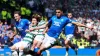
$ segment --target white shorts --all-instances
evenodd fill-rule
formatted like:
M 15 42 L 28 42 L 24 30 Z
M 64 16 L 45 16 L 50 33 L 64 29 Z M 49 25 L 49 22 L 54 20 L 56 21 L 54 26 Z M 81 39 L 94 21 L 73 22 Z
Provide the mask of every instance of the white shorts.
M 46 48 L 51 46 L 53 44 L 55 44 L 53 43 L 57 40 L 53 37 L 51 37 L 46 34 L 45 33 L 45 37 L 43 41 L 43 44 Z
M 66 35 L 67 38 L 65 39 L 70 40 L 75 36 L 73 34 Z
M 17 49 L 22 46 L 25 48 L 29 47 L 30 45 L 30 43 L 29 42 L 21 41 L 19 42 L 14 44 L 14 45 Z
M 40 42 L 43 42 L 44 36 L 45 35 L 35 35 L 37 36 L 33 39 L 38 41 Z

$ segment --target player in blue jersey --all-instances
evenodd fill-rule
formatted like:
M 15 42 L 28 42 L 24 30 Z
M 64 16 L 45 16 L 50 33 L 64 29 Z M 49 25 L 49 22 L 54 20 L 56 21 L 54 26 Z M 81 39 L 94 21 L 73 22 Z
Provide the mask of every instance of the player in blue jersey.
M 64 32 L 66 36 L 67 37 L 65 41 L 66 49 L 67 53 L 66 51 L 66 56 L 68 55 L 69 46 L 76 51 L 76 55 L 77 54 L 77 50 L 74 45 L 71 44 L 70 41 L 74 36 L 75 30 L 76 25 L 71 23 L 69 23 L 65 26 L 64 31 Z M 76 22 L 76 20 L 72 18 L 72 13 L 68 13 L 68 17 L 72 22 Z
M 21 15 L 19 11 L 15 11 L 14 13 L 14 17 L 16 21 L 15 25 L 15 29 L 16 28 L 18 32 L 21 36 L 23 38 L 26 34 L 25 30 L 28 29 L 30 22 L 29 20 L 25 19 L 21 19 Z
M 77 49 L 78 47 L 72 44 L 71 44 L 70 40 L 74 37 L 75 31 L 78 25 L 79 26 L 85 26 L 83 24 L 77 23 L 78 24 L 72 22 L 78 22 L 76 20 L 72 18 L 72 13 L 68 13 L 68 16 L 69 20 L 73 23 L 69 23 L 66 25 L 64 31 L 65 29 L 65 34 L 67 38 L 66 38 L 65 42 L 66 48 L 67 53 L 66 51 L 66 56 L 68 55 L 69 46 L 73 49 L 75 50 L 76 56 L 77 54 Z M 93 27 L 89 27 L 87 28 L 91 28 Z
M 51 24 L 51 26 L 47 32 L 47 34 L 46 34 L 42 44 L 40 47 L 40 48 L 37 53 L 37 54 L 41 54 L 42 51 L 53 45 L 56 40 L 59 36 L 62 30 L 66 24 L 70 22 L 70 21 L 67 17 L 63 15 L 63 13 L 62 9 L 58 8 L 56 10 L 56 15 L 55 15 L 45 24 L 39 27 L 34 28 L 36 29 L 43 28 L 47 26 L 49 24 Z M 33 28 L 30 30 L 35 30 Z
M 40 47 L 40 48 L 37 53 L 39 56 L 41 53 L 41 52 L 48 48 L 53 46 L 53 45 L 56 40 L 56 38 L 57 40 L 59 36 L 62 31 L 62 30 L 65 26 L 66 24 L 71 23 L 83 26 L 86 26 L 77 22 L 72 22 L 70 19 L 63 15 L 63 12 L 61 8 L 57 8 L 56 11 L 56 15 L 55 15 L 52 17 L 51 18 L 47 23 L 41 26 L 35 28 L 29 29 L 32 30 L 43 28 L 47 26 L 48 24 L 52 24 L 51 25 L 48 31 L 47 30 L 47 34 L 46 34 L 42 44 Z

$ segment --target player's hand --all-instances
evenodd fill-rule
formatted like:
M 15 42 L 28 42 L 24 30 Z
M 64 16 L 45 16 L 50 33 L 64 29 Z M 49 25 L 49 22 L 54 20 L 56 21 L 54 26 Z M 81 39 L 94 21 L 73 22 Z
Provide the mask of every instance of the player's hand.
M 42 32 L 42 34 L 45 34 L 47 32 Z
M 29 28 L 30 31 L 36 30 L 33 28 Z
M 30 30 L 25 30 L 26 32 L 30 32 Z

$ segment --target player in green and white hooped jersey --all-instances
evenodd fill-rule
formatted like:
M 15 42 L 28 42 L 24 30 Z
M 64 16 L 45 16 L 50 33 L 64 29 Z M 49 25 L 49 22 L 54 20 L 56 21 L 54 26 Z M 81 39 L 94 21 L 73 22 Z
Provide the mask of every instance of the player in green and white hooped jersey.
M 35 38 L 34 38 L 33 45 L 32 45 L 31 50 L 34 50 L 34 48 L 39 48 L 40 47 L 43 41 L 44 38 L 44 33 L 47 32 L 45 31 L 45 28 L 43 28 L 38 30 L 38 33 Z M 38 22 L 38 26 L 41 26 L 44 25 L 47 22 L 43 20 L 41 20 L 41 16 L 39 14 L 38 17 L 39 17 L 40 21 Z M 40 17 L 39 16 L 40 16 Z
M 16 50 L 19 49 L 20 53 L 19 53 L 19 56 L 22 55 L 22 52 L 24 48 L 26 48 L 29 47 L 33 41 L 33 40 L 35 38 L 36 35 L 38 33 L 37 30 L 34 30 L 34 31 L 29 31 L 28 29 L 27 32 L 26 36 L 22 39 L 23 40 L 15 44 L 13 46 L 10 47 L 11 50 Z M 37 18 L 32 18 L 32 24 L 30 24 L 29 29 L 37 26 L 38 23 Z M 21 54 L 20 54 L 21 53 Z

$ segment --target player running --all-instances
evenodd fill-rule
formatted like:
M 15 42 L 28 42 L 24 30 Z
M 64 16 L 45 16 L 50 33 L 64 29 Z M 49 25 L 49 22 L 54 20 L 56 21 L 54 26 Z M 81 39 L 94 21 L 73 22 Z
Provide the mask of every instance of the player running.
M 69 45 L 73 50 L 74 48 L 76 55 L 77 53 L 77 48 L 75 48 L 75 46 L 70 43 L 71 39 L 74 37 L 75 29 L 76 25 L 71 23 L 69 23 L 65 26 L 64 30 L 66 37 L 65 43 L 66 47 L 66 52 L 67 50 L 66 55 L 67 56 L 68 55 Z M 68 13 L 68 18 L 71 20 L 69 21 L 76 22 L 76 20 L 72 18 L 72 13 Z

